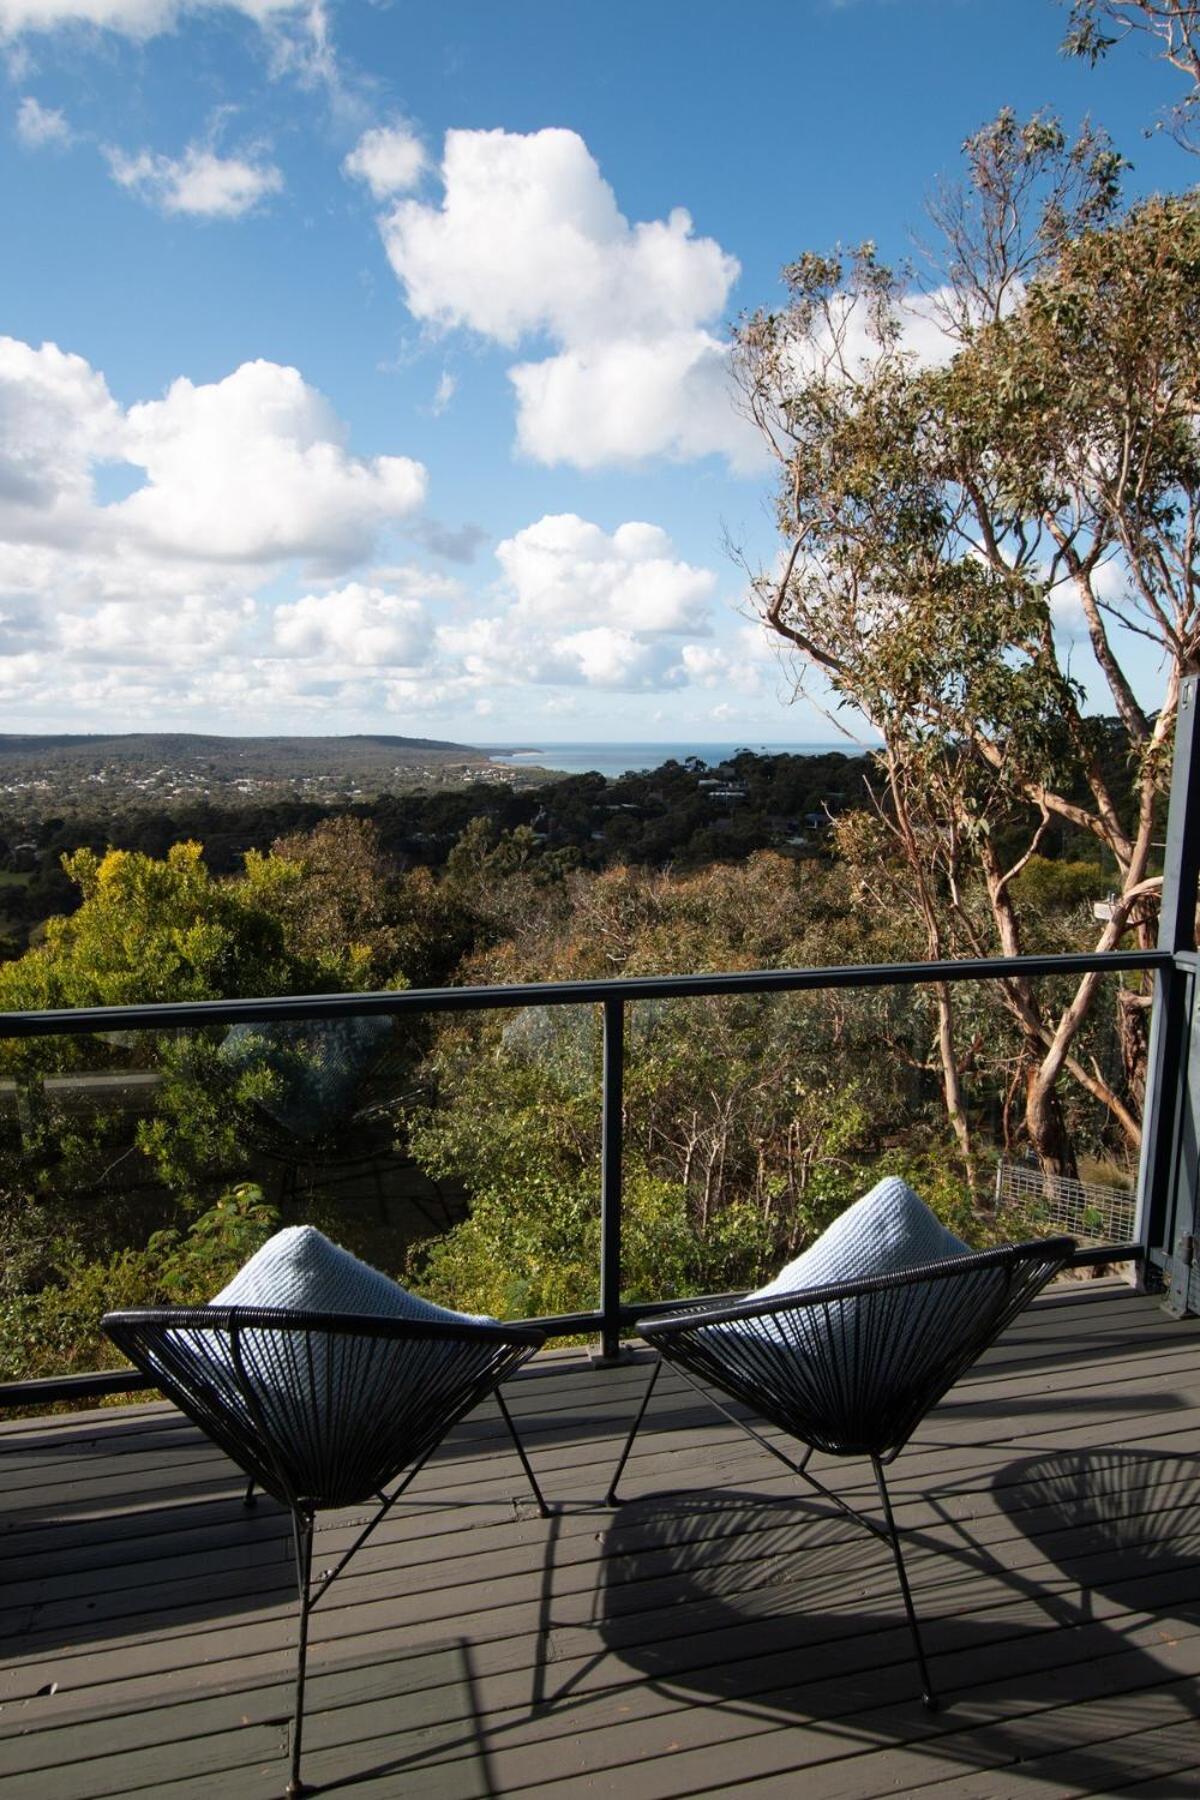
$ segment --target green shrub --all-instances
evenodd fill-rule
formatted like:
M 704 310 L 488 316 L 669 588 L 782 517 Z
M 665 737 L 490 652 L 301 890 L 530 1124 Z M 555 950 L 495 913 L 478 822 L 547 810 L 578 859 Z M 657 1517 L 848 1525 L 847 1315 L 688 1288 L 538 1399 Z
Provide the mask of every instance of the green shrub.
M 156 1233 L 143 1248 L 122 1250 L 98 1261 L 66 1254 L 51 1280 L 34 1292 L 5 1294 L 0 1300 L 0 1380 L 17 1380 L 123 1366 L 123 1359 L 103 1334 L 99 1322 L 106 1311 L 165 1304 L 194 1305 L 206 1303 L 278 1226 L 278 1216 L 257 1187 L 247 1184 L 229 1191 L 184 1231 L 166 1230 Z

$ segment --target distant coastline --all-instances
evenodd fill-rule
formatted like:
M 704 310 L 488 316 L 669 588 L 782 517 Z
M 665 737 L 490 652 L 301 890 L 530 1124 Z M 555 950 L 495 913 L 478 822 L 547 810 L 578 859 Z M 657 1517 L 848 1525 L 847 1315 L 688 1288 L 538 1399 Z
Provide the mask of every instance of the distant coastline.
M 660 767 L 670 759 L 681 763 L 694 756 L 714 767 L 747 748 L 758 755 L 828 756 L 835 753 L 853 757 L 869 753 L 870 747 L 863 749 L 847 740 L 794 743 L 743 742 L 707 743 L 688 741 L 657 743 L 576 742 L 519 747 L 480 746 L 481 752 L 497 765 L 527 769 L 540 767 L 557 774 L 599 773 L 609 779 Z
M 16 842 L 37 841 L 40 821 L 67 815 L 109 820 L 124 811 L 170 815 L 197 806 L 247 807 L 299 803 L 325 808 L 360 805 L 386 795 L 412 795 L 428 789 L 446 793 L 478 787 L 510 791 L 536 789 L 592 772 L 609 783 L 694 758 L 713 769 L 746 748 L 762 757 L 785 755 L 800 759 L 862 760 L 857 746 L 831 743 L 747 744 L 696 741 L 531 743 L 519 739 L 479 746 L 393 735 L 259 736 L 137 732 L 114 734 L 0 734 L 0 834 Z

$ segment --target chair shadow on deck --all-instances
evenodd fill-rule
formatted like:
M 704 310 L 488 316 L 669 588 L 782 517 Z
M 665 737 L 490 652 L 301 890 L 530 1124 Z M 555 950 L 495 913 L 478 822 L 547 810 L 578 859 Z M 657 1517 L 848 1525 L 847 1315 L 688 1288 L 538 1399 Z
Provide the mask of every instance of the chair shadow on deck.
M 1123 1736 L 1200 1719 L 1200 1699 L 1154 1651 L 1167 1636 L 1143 1618 L 1139 1634 L 1127 1636 L 1133 1612 L 1200 1620 L 1200 1569 L 1178 1592 L 1170 1577 L 1200 1551 L 1200 1459 L 1133 1452 L 1039 1458 L 1005 1468 L 994 1480 L 1002 1541 L 992 1549 L 951 1517 L 952 1493 L 925 1492 L 938 1528 L 904 1529 L 928 1651 L 945 1687 L 943 1712 L 925 1714 L 890 1553 L 807 1498 L 765 1498 L 737 1491 L 658 1494 L 626 1502 L 607 1533 L 595 1606 L 603 1645 L 662 1693 L 730 1718 L 730 1736 L 794 1727 L 795 1769 L 909 1745 L 930 1761 L 929 1781 L 1002 1768 L 1007 1786 L 1039 1785 L 1036 1760 L 1070 1752 L 1078 1792 L 1104 1793 L 1136 1777 L 1145 1748 L 1127 1748 Z M 1100 1700 L 1107 1714 L 1089 1742 L 1064 1721 L 1063 1707 Z M 1195 1777 L 1162 1774 L 1156 1793 L 1192 1794 Z M 548 1713 L 572 1705 L 570 1682 L 544 1702 Z M 1174 1680 L 1177 1696 L 1164 1711 L 1160 1689 Z M 1111 1589 L 1112 1603 L 1098 1607 L 1094 1597 Z M 1052 1580 L 1056 1556 L 1068 1579 Z
M 1176 1563 L 1179 1540 L 1200 1538 L 1200 1456 L 1132 1447 L 1104 1447 L 1029 1456 L 1005 1465 L 993 1478 L 992 1489 L 999 1507 L 1028 1535 L 1087 1530 L 1106 1549 L 1113 1562 L 1110 1573 L 1092 1583 L 1099 1589 L 1131 1579 L 1142 1582 Z M 1200 1620 L 1200 1602 L 1188 1607 L 1188 1614 Z

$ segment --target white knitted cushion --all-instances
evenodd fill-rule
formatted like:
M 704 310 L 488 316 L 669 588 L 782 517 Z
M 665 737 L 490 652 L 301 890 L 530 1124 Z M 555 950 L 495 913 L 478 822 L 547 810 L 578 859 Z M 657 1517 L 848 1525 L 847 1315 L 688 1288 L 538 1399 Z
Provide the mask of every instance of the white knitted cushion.
M 308 1225 L 289 1227 L 275 1234 L 256 1252 L 211 1302 L 215 1306 L 261 1307 L 337 1313 L 353 1313 L 395 1318 L 451 1322 L 494 1323 L 490 1318 L 456 1312 L 422 1299 L 325 1237 L 320 1231 Z
M 969 1254 L 969 1247 L 944 1227 L 907 1184 L 896 1178 L 885 1178 L 844 1212 L 807 1250 L 791 1262 L 770 1282 L 747 1296 L 747 1300 L 778 1298 L 786 1294 L 823 1287 L 843 1287 L 859 1281 Z M 775 1357 L 786 1366 L 798 1353 L 783 1325 L 769 1315 L 706 1328 L 715 1342 L 754 1340 L 762 1374 Z M 862 1301 L 852 1300 L 838 1304 L 835 1317 L 811 1317 L 807 1330 L 827 1340 L 835 1361 L 844 1366 L 858 1355 L 858 1314 Z M 893 1326 L 899 1330 L 909 1307 L 897 1302 L 892 1309 Z
M 805 1252 L 747 1300 L 779 1309 L 699 1328 L 699 1336 L 717 1368 L 729 1377 L 729 1389 L 768 1419 L 805 1442 L 846 1455 L 894 1432 L 897 1448 L 935 1395 L 939 1377 L 948 1385 L 955 1375 L 954 1359 L 976 1325 L 995 1318 L 1008 1290 L 1007 1270 L 995 1265 L 959 1278 L 956 1266 L 972 1258 L 970 1248 L 944 1227 L 904 1182 L 887 1178 L 856 1202 Z M 889 1278 L 884 1289 L 846 1297 L 843 1291 L 856 1283 Z
M 332 1242 L 310 1225 L 283 1229 L 267 1241 L 213 1299 L 210 1305 L 346 1314 L 458 1324 L 492 1324 L 497 1321 L 456 1312 L 420 1298 Z M 354 1363 L 353 1332 L 313 1333 L 302 1354 L 299 1338 L 254 1327 L 242 1335 L 243 1365 L 253 1369 L 257 1399 L 276 1429 L 294 1430 L 298 1417 L 296 1403 L 312 1410 L 320 1430 L 349 1438 L 372 1429 L 377 1396 L 357 1393 L 347 1376 Z M 453 1340 L 428 1342 L 395 1360 L 394 1375 L 398 1400 L 411 1381 L 415 1393 L 427 1388 L 431 1369 L 438 1363 L 452 1363 L 459 1352 Z M 225 1386 L 227 1399 L 241 1411 L 240 1379 L 230 1352 L 222 1345 L 209 1345 L 209 1375 Z
M 842 1213 L 808 1249 L 786 1266 L 772 1281 L 757 1290 L 747 1298 L 766 1298 L 820 1286 L 841 1285 L 971 1253 L 968 1246 L 946 1228 L 903 1180 L 887 1177 Z

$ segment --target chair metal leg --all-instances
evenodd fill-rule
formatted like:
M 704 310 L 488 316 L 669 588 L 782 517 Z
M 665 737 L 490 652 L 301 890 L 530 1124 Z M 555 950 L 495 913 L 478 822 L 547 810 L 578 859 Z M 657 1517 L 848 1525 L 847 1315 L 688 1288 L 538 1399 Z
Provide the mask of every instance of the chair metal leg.
M 256 1506 L 257 1502 L 255 1491 L 256 1484 L 254 1477 L 249 1477 L 242 1502 L 244 1508 L 250 1509 Z
M 534 1495 L 542 1518 L 551 1517 L 551 1510 L 543 1495 L 512 1417 L 498 1386 L 495 1391 L 496 1400 Z
M 640 1404 L 605 1497 L 605 1504 L 613 1508 L 620 1504 L 617 1489 L 652 1394 L 662 1368 L 662 1358 L 658 1357 L 655 1361 Z
M 683 1377 L 701 1399 L 723 1415 L 728 1421 L 751 1438 L 792 1473 L 801 1477 L 825 1493 L 852 1516 L 857 1516 L 811 1476 L 805 1473 L 813 1452 L 812 1446 L 805 1446 L 800 1462 L 789 1456 L 745 1419 L 732 1412 L 717 1392 L 705 1387 L 684 1367 L 675 1364 L 676 1373 Z
M 899 1535 L 895 1523 L 883 1468 L 879 1458 L 872 1456 L 872 1462 L 885 1518 L 914 1647 L 922 1684 L 922 1698 L 928 1711 L 938 1711 L 939 1702 L 933 1688 L 908 1581 Z
M 314 1522 L 312 1516 L 293 1513 L 293 1520 L 297 1581 L 299 1596 L 299 1621 L 295 1705 L 292 1738 L 291 1775 L 285 1793 L 288 1800 L 295 1800 L 309 1791 L 301 1779 L 300 1772 L 306 1669 Z

